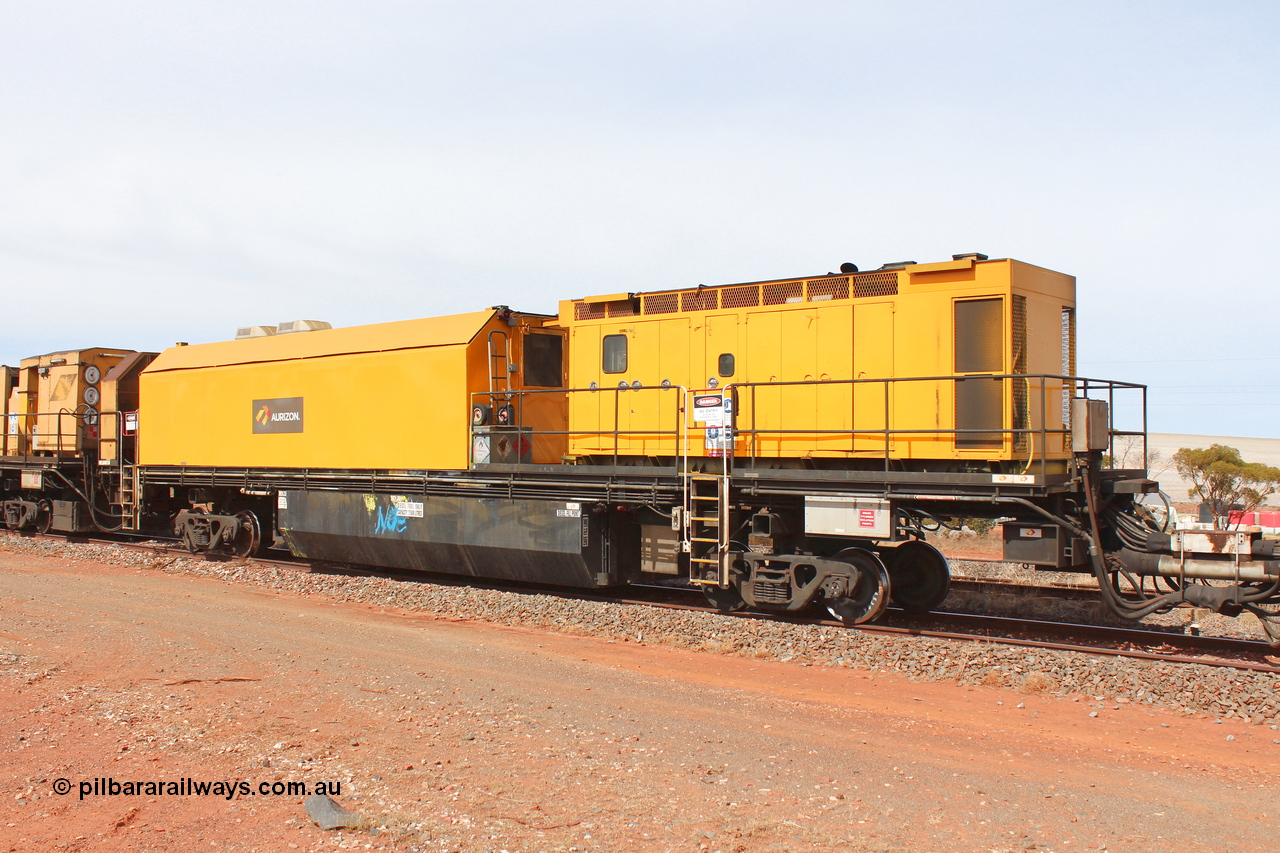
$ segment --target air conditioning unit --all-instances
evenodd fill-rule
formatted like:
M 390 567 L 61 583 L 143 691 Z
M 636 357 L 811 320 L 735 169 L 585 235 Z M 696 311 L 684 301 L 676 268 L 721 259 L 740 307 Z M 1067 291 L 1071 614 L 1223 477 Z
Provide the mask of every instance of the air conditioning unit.
M 278 324 L 277 328 L 277 334 L 287 334 L 331 329 L 332 327 L 330 323 L 322 321 L 308 320 L 296 320 L 294 321 L 285 321 Z
M 238 340 L 271 336 L 277 334 L 277 329 L 275 326 L 253 325 L 251 326 L 239 327 L 236 332 L 235 339 Z

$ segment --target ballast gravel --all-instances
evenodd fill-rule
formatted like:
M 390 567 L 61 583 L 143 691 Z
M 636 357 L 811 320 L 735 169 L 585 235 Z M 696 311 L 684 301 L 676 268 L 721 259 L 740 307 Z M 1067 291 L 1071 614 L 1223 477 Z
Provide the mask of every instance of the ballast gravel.
M 845 667 L 902 674 L 914 680 L 949 682 L 1067 695 L 1095 707 L 1100 714 L 1133 703 L 1261 724 L 1280 725 L 1280 678 L 1272 674 L 1191 664 L 1178 664 L 912 636 L 871 634 L 833 626 L 808 626 L 711 613 L 617 603 L 575 600 L 548 594 L 533 594 L 377 577 L 311 573 L 244 561 L 225 563 L 162 555 L 108 545 L 78 544 L 8 535 L 0 537 L 0 550 L 206 577 L 339 601 L 355 602 L 455 619 L 596 637 L 619 642 L 647 643 L 710 653 L 795 662 L 802 666 Z

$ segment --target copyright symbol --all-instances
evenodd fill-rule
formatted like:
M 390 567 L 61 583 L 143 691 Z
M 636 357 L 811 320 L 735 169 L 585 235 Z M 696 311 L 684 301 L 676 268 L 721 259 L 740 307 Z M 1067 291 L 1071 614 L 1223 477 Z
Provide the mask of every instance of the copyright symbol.
M 69 793 L 71 789 L 71 782 L 65 778 L 58 778 L 53 783 L 53 789 L 56 794 L 65 795 Z

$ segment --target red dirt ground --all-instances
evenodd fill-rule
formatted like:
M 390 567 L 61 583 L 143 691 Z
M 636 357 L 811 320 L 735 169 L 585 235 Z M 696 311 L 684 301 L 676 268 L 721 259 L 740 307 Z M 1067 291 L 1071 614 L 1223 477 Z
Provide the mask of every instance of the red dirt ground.
M 873 672 L 772 662 L 445 620 L 158 572 L 0 552 L 0 728 L 7 743 L 0 767 L 0 851 L 274 851 L 300 849 L 796 851 L 1141 850 L 1274 850 L 1276 731 L 1109 703 L 1099 714 L 1069 697 L 911 681 Z M 79 796 L 79 783 L 101 777 L 127 780 L 339 781 L 342 803 L 370 818 L 367 829 L 322 832 L 307 819 L 298 796 Z M 71 781 L 71 794 L 53 793 L 59 778 Z

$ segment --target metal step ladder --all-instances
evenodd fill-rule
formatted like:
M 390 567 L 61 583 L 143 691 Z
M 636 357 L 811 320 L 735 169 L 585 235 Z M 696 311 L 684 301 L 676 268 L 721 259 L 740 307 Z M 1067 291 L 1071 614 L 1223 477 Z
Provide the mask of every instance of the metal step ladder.
M 686 476 L 685 549 L 689 553 L 690 581 L 696 585 L 714 585 L 724 587 L 729 584 L 729 548 L 730 544 L 729 503 L 730 479 L 726 473 L 691 473 Z
M 127 530 L 138 530 L 140 526 L 140 476 L 138 466 L 134 465 L 127 465 L 121 467 L 119 501 L 121 508 L 121 515 L 122 527 Z
M 488 352 L 490 367 L 490 378 L 489 389 L 491 397 L 491 404 L 496 406 L 497 394 L 509 394 L 511 390 L 511 364 L 508 351 L 509 339 L 505 332 L 495 330 L 490 332 L 488 336 Z

